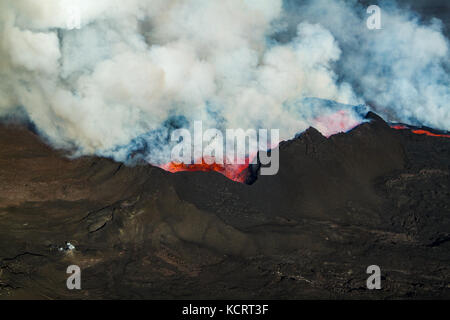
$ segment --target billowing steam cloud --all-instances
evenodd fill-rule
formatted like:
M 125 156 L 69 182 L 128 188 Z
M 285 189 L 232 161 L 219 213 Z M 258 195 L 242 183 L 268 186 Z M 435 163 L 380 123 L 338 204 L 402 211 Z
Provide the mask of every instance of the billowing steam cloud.
M 390 6 L 383 11 L 383 30 L 367 30 L 365 20 L 367 16 L 365 10 L 353 1 L 310 0 L 300 4 L 277 0 L 56 0 L 1 0 L 0 8 L 0 117 L 15 115 L 33 123 L 44 138 L 57 147 L 69 149 L 76 154 L 100 154 L 124 161 L 134 153 L 143 151 L 150 162 L 162 162 L 170 153 L 168 149 L 168 134 L 173 128 L 188 127 L 196 120 L 202 120 L 205 126 L 220 128 L 280 128 L 281 139 L 287 139 L 315 123 L 327 135 L 336 129 L 317 122 L 338 110 L 347 109 L 349 126 L 360 120 L 350 106 L 369 102 L 374 104 L 379 112 L 393 120 L 424 124 L 443 129 L 450 129 L 450 78 L 446 70 L 449 57 L 448 42 L 441 32 L 440 22 L 436 19 L 422 26 L 416 16 Z M 68 23 L 73 17 L 73 8 L 79 8 L 82 29 L 68 29 Z
M 340 78 L 351 84 L 358 96 L 376 106 L 378 112 L 390 120 L 425 125 L 446 130 L 450 129 L 450 63 L 449 44 L 442 32 L 442 22 L 436 18 L 423 24 L 417 14 L 397 7 L 394 2 L 385 1 L 380 4 L 382 11 L 382 29 L 374 31 L 362 27 L 367 16 L 364 7 L 357 5 L 355 1 L 308 0 L 300 6 L 289 0 L 286 3 L 290 24 L 301 22 L 317 23 L 331 31 L 343 53 L 336 68 Z

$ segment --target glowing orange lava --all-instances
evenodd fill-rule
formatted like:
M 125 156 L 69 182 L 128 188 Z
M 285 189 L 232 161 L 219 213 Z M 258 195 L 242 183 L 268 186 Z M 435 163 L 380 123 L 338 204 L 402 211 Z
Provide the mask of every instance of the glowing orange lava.
M 172 173 L 186 171 L 201 171 L 206 172 L 215 171 L 220 173 L 232 180 L 238 182 L 243 183 L 246 181 L 248 174 L 249 174 L 247 170 L 249 166 L 250 161 L 246 160 L 245 164 L 220 164 L 213 162 L 212 164 L 208 164 L 203 158 L 201 163 L 188 164 L 171 162 L 160 166 L 163 169 Z
M 441 137 L 450 138 L 450 135 L 442 134 L 436 134 L 429 131 L 423 130 L 412 130 L 413 133 L 422 135 L 423 134 L 430 136 L 437 137 Z
M 450 138 L 450 135 L 446 134 L 441 134 L 433 133 L 429 131 L 421 129 L 413 129 L 411 131 L 412 133 L 420 135 L 425 135 L 435 137 L 439 137 Z M 401 130 L 412 129 L 408 127 L 409 126 L 404 125 L 391 125 L 391 128 L 398 130 Z
M 408 129 L 408 127 L 404 125 L 391 125 L 391 128 L 398 130 L 401 130 Z

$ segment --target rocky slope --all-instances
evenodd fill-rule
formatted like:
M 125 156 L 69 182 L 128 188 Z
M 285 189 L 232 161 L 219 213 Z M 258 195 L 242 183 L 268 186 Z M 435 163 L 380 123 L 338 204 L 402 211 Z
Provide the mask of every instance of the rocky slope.
M 0 298 L 70 299 L 75 298 L 232 298 L 236 299 L 359 298 L 450 298 L 450 139 L 412 134 L 409 130 L 394 130 L 374 114 L 368 114 L 372 120 L 345 134 L 338 134 L 328 139 L 312 128 L 280 146 L 280 170 L 277 176 L 260 176 L 252 186 L 236 183 L 217 173 L 193 172 L 169 173 L 150 165 L 130 167 L 106 159 L 91 157 L 68 159 L 63 152 L 50 149 L 31 131 L 22 127 L 2 125 L 0 129 Z M 82 291 L 69 291 L 66 287 L 66 267 L 74 263 L 82 268 Z M 373 264 L 379 265 L 382 273 L 382 290 L 366 289 L 366 268 Z M 67 250 L 66 241 L 74 245 L 76 250 Z

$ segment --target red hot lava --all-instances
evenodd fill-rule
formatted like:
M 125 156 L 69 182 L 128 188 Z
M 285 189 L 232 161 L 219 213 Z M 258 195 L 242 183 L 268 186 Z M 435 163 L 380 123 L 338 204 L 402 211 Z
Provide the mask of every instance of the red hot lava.
M 430 136 L 437 137 L 441 137 L 450 138 L 450 135 L 442 134 L 436 134 L 429 131 L 423 130 L 412 130 L 413 133 L 418 134 L 424 134 Z
M 439 137 L 450 138 L 450 135 L 446 134 L 439 134 L 433 133 L 429 131 L 421 129 L 412 129 L 405 125 L 391 125 L 391 128 L 398 130 L 402 130 L 411 129 L 411 132 L 415 134 L 421 135 L 425 135 L 435 137 Z
M 162 164 L 161 168 L 172 173 L 184 171 L 200 171 L 207 172 L 214 171 L 218 172 L 222 174 L 228 178 L 236 182 L 245 183 L 248 175 L 248 169 L 250 161 L 246 160 L 245 164 L 220 164 L 216 163 L 208 164 L 203 158 L 201 163 L 188 164 L 171 162 L 163 165 Z

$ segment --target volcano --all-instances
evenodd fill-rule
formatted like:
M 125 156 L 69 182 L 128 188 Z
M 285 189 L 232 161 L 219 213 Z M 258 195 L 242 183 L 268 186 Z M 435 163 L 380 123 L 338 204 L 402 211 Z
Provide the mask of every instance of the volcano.
M 0 134 L 0 298 L 78 299 L 127 298 L 135 299 L 188 298 L 279 299 L 318 298 L 371 299 L 414 298 L 450 298 L 450 140 L 441 134 L 421 134 L 408 126 L 398 130 L 373 113 L 368 113 L 366 122 L 348 132 L 325 137 L 312 127 L 293 139 L 280 143 L 280 170 L 276 176 L 258 176 L 258 167 L 243 166 L 234 180 L 224 176 L 225 167 L 210 169 L 203 166 L 178 169 L 173 167 L 164 169 L 148 165 L 127 166 L 105 158 L 95 157 L 68 158 L 64 152 L 50 148 L 25 126 L 1 125 Z M 78 265 L 82 271 L 82 291 L 69 291 L 66 287 L 68 265 Z M 382 290 L 366 290 L 367 267 L 374 264 L 381 266 Z M 256 176 L 252 184 L 237 183 L 243 173 Z

